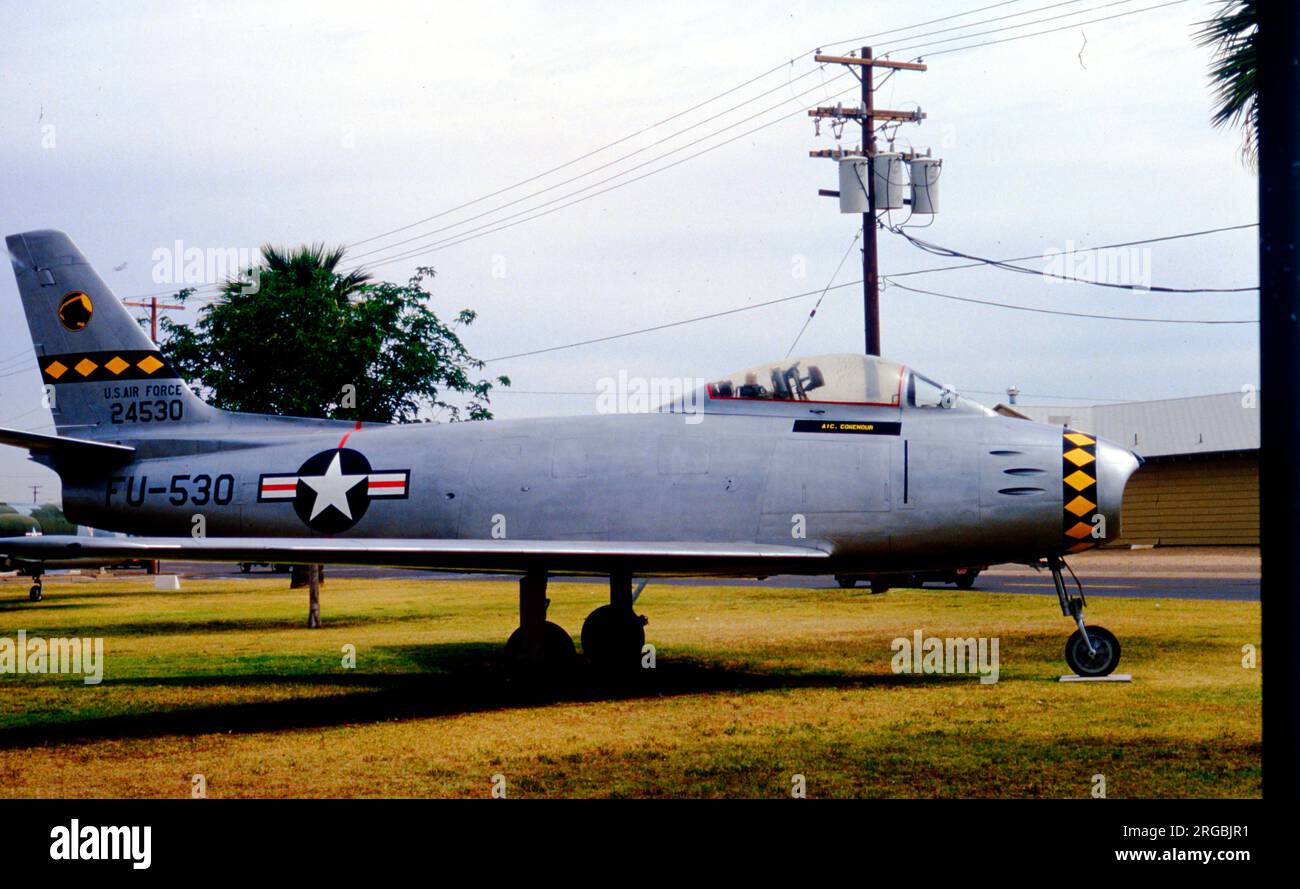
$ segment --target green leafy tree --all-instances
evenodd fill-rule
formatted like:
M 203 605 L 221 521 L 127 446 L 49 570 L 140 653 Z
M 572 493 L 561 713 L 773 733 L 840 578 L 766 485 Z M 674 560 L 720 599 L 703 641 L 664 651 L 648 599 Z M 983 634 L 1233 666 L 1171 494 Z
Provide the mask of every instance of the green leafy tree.
M 211 404 L 228 410 L 384 422 L 413 422 L 425 412 L 454 421 L 490 419 L 489 398 L 493 385 L 510 385 L 507 377 L 478 378 L 484 364 L 470 355 L 456 331 L 474 322 L 476 313 L 463 308 L 451 323 L 443 322 L 430 306 L 432 296 L 424 286 L 436 273 L 423 267 L 405 284 L 374 282 L 363 271 L 340 272 L 343 248 L 328 250 L 318 244 L 288 251 L 264 245 L 262 265 L 246 274 L 257 286 L 242 282 L 226 283 L 220 298 L 202 310 L 197 324 L 192 327 L 164 320 L 162 351 Z
M 1215 127 L 1240 126 L 1243 134 L 1242 157 L 1253 169 L 1257 164 L 1258 141 L 1257 64 L 1256 37 L 1258 30 L 1258 0 L 1223 0 L 1218 15 L 1202 24 L 1196 36 L 1200 45 L 1214 48 L 1214 55 L 1210 71 L 1216 105 L 1212 122 Z
M 376 281 L 360 270 L 341 271 L 345 250 L 316 244 L 289 250 L 263 245 L 261 263 L 222 287 L 220 298 L 202 308 L 193 327 L 163 319 L 161 351 L 198 392 L 215 407 L 236 411 L 381 422 L 415 422 L 423 415 L 455 421 L 490 419 L 489 396 L 494 385 L 509 386 L 508 377 L 480 377 L 484 363 L 470 355 L 456 331 L 474 322 L 476 313 L 464 308 L 447 324 L 431 308 L 432 297 L 425 285 L 435 277 L 434 269 L 423 267 L 405 284 Z M 319 566 L 295 568 L 292 586 L 311 586 L 308 626 L 319 624 Z M 178 296 L 183 302 L 194 294 L 184 290 Z

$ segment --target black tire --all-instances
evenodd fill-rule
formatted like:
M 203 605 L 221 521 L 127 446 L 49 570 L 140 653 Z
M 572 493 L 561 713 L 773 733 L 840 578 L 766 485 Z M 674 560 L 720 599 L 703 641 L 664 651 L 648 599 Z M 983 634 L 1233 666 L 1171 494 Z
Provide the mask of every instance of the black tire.
M 645 619 L 633 612 L 616 609 L 610 605 L 603 605 L 591 612 L 584 622 L 581 633 L 582 652 L 595 666 L 605 669 L 633 670 L 639 667 L 643 648 L 645 644 Z
M 240 563 L 239 568 L 240 572 L 244 574 L 249 574 L 251 571 L 251 567 L 252 567 L 250 563 Z
M 32 586 L 29 591 L 29 601 L 34 602 L 40 602 L 43 598 L 43 590 L 41 585 L 37 584 Z
M 968 590 L 972 589 L 979 573 L 978 571 L 973 571 L 963 575 L 958 576 L 955 581 L 956 587 L 963 590 Z
M 844 575 L 836 575 L 835 580 L 841 588 L 849 589 L 856 588 L 858 581 L 859 580 L 855 577 Z
M 544 626 L 543 643 L 543 659 L 546 664 L 562 665 L 567 664 L 576 659 L 576 649 L 570 634 L 557 624 L 547 621 Z M 513 662 L 524 663 L 521 658 L 522 640 L 522 628 L 516 628 L 506 642 L 505 651 L 507 658 Z
M 889 580 L 878 578 L 870 580 L 870 589 L 872 594 L 882 594 L 888 592 L 891 588 L 891 584 Z
M 1109 630 L 1099 626 L 1087 626 L 1087 632 L 1096 650 L 1096 655 L 1090 654 L 1081 632 L 1077 630 L 1072 634 L 1066 644 L 1065 653 L 1066 662 L 1075 674 L 1084 677 L 1098 677 L 1110 675 L 1118 665 L 1121 654 L 1121 648 L 1118 640 Z

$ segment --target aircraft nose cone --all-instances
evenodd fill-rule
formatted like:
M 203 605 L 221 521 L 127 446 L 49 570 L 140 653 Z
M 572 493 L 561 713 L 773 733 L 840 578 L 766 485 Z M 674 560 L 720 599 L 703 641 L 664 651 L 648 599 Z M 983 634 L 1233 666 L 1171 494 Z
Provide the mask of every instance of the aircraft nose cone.
M 1097 476 L 1098 506 L 1106 524 L 1104 538 L 1111 541 L 1121 535 L 1121 515 L 1124 491 L 1128 481 L 1141 464 L 1141 458 L 1127 448 L 1099 438 L 1096 451 L 1097 461 Z

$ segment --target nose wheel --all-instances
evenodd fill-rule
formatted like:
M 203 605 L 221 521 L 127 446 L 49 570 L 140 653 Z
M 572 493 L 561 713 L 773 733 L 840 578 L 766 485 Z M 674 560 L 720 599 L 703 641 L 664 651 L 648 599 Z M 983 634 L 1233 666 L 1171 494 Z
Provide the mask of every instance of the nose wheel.
M 1107 676 L 1113 672 L 1118 665 L 1121 653 L 1120 643 L 1113 633 L 1103 627 L 1085 624 L 1084 611 L 1086 604 L 1081 585 L 1071 571 L 1078 593 L 1073 595 L 1067 589 L 1062 572 L 1069 569 L 1059 557 L 1047 560 L 1047 565 L 1052 574 L 1063 615 L 1072 619 L 1078 628 L 1068 639 L 1065 649 L 1065 659 L 1071 670 L 1078 676 L 1090 678 Z
M 1076 675 L 1087 677 L 1099 677 L 1109 675 L 1118 664 L 1121 651 L 1119 641 L 1111 632 L 1100 626 L 1088 626 L 1086 637 L 1083 631 L 1077 630 L 1071 635 L 1065 646 L 1065 656 L 1067 663 Z

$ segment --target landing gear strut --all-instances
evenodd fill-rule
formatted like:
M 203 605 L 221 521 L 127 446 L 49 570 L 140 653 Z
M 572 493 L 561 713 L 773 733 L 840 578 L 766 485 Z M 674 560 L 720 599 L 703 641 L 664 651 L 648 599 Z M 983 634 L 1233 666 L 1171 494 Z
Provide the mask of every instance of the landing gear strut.
M 506 644 L 506 656 L 517 664 L 557 667 L 571 664 L 576 658 L 575 646 L 569 634 L 560 626 L 545 619 L 550 601 L 546 596 L 548 575 L 544 571 L 527 573 L 520 581 L 519 607 L 520 625 L 510 636 Z
M 1083 677 L 1101 677 L 1111 674 L 1118 664 L 1121 652 L 1119 640 L 1105 627 L 1084 625 L 1084 610 L 1086 601 L 1076 577 L 1077 596 L 1070 594 L 1066 587 L 1062 572 L 1066 565 L 1058 556 L 1047 560 L 1047 565 L 1052 574 L 1063 615 L 1072 619 L 1078 627 L 1066 643 L 1065 656 L 1067 663 L 1076 674 Z
M 43 590 L 42 575 L 36 573 L 33 577 L 34 584 L 29 591 L 29 601 L 34 602 L 40 602 L 43 598 Z
M 634 612 L 634 604 L 640 588 L 634 594 L 630 574 L 612 574 L 610 578 L 610 603 L 596 608 L 584 621 L 581 633 L 583 653 L 598 667 L 611 670 L 634 670 L 639 666 L 645 639 L 644 627 L 648 620 Z

